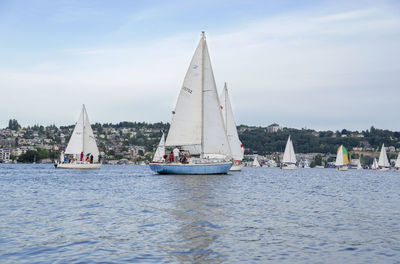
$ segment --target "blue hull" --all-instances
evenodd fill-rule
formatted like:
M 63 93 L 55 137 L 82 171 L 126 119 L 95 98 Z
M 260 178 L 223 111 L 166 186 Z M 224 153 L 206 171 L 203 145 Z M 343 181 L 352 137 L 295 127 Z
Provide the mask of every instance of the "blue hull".
M 149 164 L 151 170 L 157 173 L 162 174 L 188 174 L 186 175 L 195 174 L 201 175 L 212 174 L 227 174 L 229 170 L 232 166 L 232 163 L 219 163 L 197 164 L 176 164 L 154 163 Z

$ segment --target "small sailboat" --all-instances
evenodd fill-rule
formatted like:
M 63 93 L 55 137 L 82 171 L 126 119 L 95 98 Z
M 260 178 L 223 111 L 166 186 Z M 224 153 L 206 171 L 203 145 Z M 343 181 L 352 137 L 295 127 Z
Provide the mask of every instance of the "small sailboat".
M 357 165 L 356 169 L 359 170 L 363 169 L 361 163 L 361 157 L 360 155 L 358 162 L 357 161 Z
M 82 110 L 66 149 L 64 153 L 61 153 L 59 162 L 55 164 L 55 168 L 72 169 L 96 169 L 100 167 L 99 158 L 99 152 L 89 120 L 86 110 L 85 106 L 83 104 Z M 64 156 L 69 158 L 64 160 Z
M 335 165 L 338 171 L 347 171 L 349 162 L 347 149 L 342 145 L 338 148 L 337 155 Z
M 374 158 L 373 163 L 371 166 L 372 171 L 373 170 L 377 170 L 378 168 L 378 163 L 376 159 L 377 158 Z
M 188 69 L 178 98 L 165 144 L 166 147 L 180 147 L 182 152 L 188 152 L 187 159 L 184 163 L 177 162 L 149 163 L 150 169 L 160 174 L 226 174 L 232 166 L 232 155 L 225 129 L 213 72 L 204 32 L 202 32 L 201 38 L 193 56 Z
M 235 121 L 230 100 L 228 92 L 227 85 L 225 82 L 224 88 L 220 96 L 221 109 L 227 136 L 231 151 L 232 157 L 234 161 L 233 165 L 229 171 L 240 171 L 244 166 L 242 162 L 244 155 L 244 150 L 243 145 L 239 138 Z
M 261 167 L 261 166 L 258 160 L 258 156 L 256 155 L 255 155 L 252 165 L 252 167 Z
M 162 133 L 162 136 L 159 143 L 153 158 L 152 162 L 163 162 L 165 161 L 164 157 L 165 153 L 165 140 L 164 133 Z
M 394 168 L 394 170 L 400 172 L 400 153 L 399 153 L 396 160 Z
M 287 141 L 283 157 L 281 165 L 281 169 L 288 169 L 292 170 L 297 168 L 296 165 L 296 158 L 294 150 L 292 140 L 291 142 L 291 137 L 289 136 Z
M 388 171 L 390 168 L 390 163 L 389 163 L 384 144 L 382 144 L 382 146 L 378 162 L 378 166 L 377 170 L 384 171 Z

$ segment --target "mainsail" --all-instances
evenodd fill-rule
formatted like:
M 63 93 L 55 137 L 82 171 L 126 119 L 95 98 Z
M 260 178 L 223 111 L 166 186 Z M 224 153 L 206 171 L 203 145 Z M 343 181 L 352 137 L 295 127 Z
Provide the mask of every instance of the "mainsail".
M 400 168 L 400 153 L 399 153 L 395 163 L 395 168 Z
M 162 133 L 162 136 L 159 143 L 153 158 L 153 162 L 161 162 L 163 159 L 164 154 L 165 156 L 165 140 L 164 133 Z
M 390 167 L 390 165 L 387 157 L 386 150 L 384 144 L 382 144 L 382 146 L 378 162 L 378 165 L 382 167 Z
M 70 154 L 77 155 L 81 154 L 82 151 L 84 155 L 90 154 L 94 156 L 94 161 L 98 160 L 99 151 L 97 147 L 96 142 L 89 120 L 86 110 L 85 106 L 83 104 L 82 110 L 77 123 L 76 124 L 69 142 L 64 154 Z
M 239 138 L 236 125 L 228 92 L 227 88 L 227 84 L 225 82 L 224 88 L 220 96 L 221 109 L 227 136 L 230 147 L 232 154 L 232 159 L 239 161 L 243 160 L 243 146 Z
M 373 163 L 371 167 L 371 169 L 377 170 L 376 169 L 378 168 L 378 164 L 376 158 L 374 158 Z
M 203 157 L 207 156 L 218 155 L 229 157 L 232 155 L 226 134 L 218 96 L 211 64 L 206 41 L 204 33 L 203 33 L 192 59 L 184 80 L 173 115 L 172 121 L 166 141 L 166 146 L 181 146 L 185 149 L 191 147 L 199 149 Z
M 295 164 L 296 162 L 296 158 L 292 141 L 291 140 L 290 136 L 289 135 L 287 142 L 284 153 L 282 161 L 284 163 L 291 164 Z

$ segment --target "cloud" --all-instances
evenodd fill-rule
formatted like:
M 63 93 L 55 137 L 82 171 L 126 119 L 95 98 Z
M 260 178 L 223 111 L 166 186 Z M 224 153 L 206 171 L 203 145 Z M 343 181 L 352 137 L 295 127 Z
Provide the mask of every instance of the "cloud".
M 207 38 L 217 84 L 220 88 L 227 81 L 238 124 L 265 125 L 275 122 L 291 127 L 305 127 L 336 130 L 341 128 L 364 129 L 379 123 L 383 128 L 400 129 L 400 125 L 391 121 L 396 110 L 396 100 L 399 96 L 398 86 L 400 82 L 399 71 L 400 18 L 394 10 L 382 5 L 348 9 L 323 6 L 280 14 L 272 17 L 259 18 L 245 23 L 207 32 Z M 124 43 L 100 43 L 94 46 L 60 50 L 50 58 L 28 66 L 28 70 L 22 71 L 0 70 L 0 84 L 2 95 L 10 99 L 1 106 L 2 117 L 1 124 L 5 125 L 11 114 L 6 109 L 13 109 L 16 118 L 30 124 L 38 122 L 46 124 L 72 124 L 83 102 L 87 105 L 92 122 L 145 121 L 154 122 L 162 120 L 168 122 L 187 68 L 200 36 L 200 31 L 180 31 L 166 37 L 135 40 Z M 142 21 L 151 19 L 159 9 L 151 8 L 137 13 L 131 18 Z M 120 27 L 127 29 L 128 22 Z M 20 107 L 16 110 L 15 101 Z

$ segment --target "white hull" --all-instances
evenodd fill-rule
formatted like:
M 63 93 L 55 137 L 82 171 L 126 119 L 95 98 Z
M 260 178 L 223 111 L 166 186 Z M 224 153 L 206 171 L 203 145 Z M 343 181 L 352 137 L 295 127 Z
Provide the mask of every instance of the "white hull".
M 235 164 L 231 167 L 230 171 L 241 171 L 244 166 L 244 164 Z
M 379 171 L 389 171 L 390 169 L 391 168 L 383 167 L 381 168 L 376 169 Z
M 336 170 L 341 171 L 347 171 L 348 169 L 348 167 L 346 166 L 341 166 L 336 168 L 338 169 Z
M 62 163 L 58 164 L 55 164 L 55 168 L 66 169 L 96 169 L 100 168 L 101 164 L 99 163 Z
M 393 168 L 393 171 L 398 172 L 400 172 L 400 168 Z

